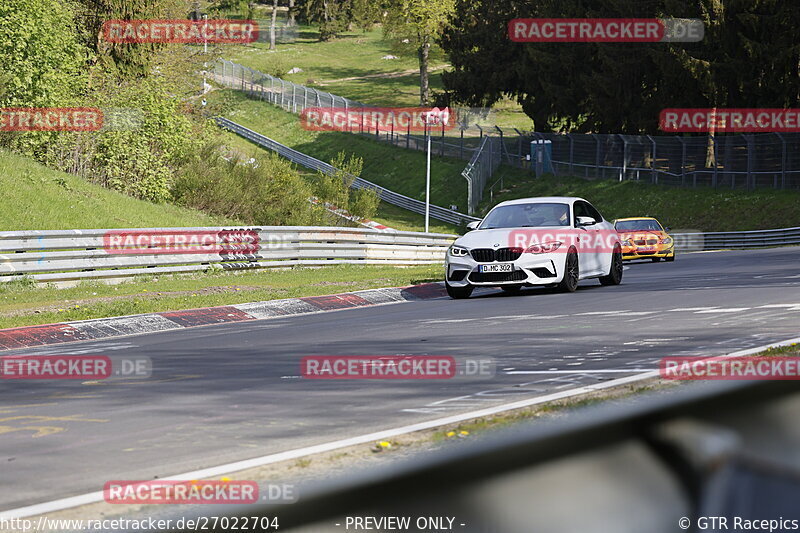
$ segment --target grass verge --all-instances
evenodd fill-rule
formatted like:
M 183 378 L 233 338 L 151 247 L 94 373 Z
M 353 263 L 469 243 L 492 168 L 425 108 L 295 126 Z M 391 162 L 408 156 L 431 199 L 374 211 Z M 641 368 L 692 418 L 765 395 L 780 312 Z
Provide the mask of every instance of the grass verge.
M 230 272 L 211 272 L 189 275 L 138 277 L 117 285 L 85 282 L 71 288 L 58 288 L 52 285 L 38 285 L 24 280 L 0 284 L 0 328 L 5 328 L 165 311 L 339 293 L 374 288 L 409 285 L 441 280 L 441 265 L 431 265 L 407 267 L 343 265 L 320 268 L 295 268 L 284 270 L 273 270 Z
M 79 177 L 49 169 L 29 158 L 0 150 L 0 187 L 3 191 L 2 209 L 0 209 L 0 229 L 5 231 L 16 230 L 79 229 L 232 225 L 238 222 L 222 217 L 218 217 L 168 204 L 156 204 L 134 198 L 87 182 Z

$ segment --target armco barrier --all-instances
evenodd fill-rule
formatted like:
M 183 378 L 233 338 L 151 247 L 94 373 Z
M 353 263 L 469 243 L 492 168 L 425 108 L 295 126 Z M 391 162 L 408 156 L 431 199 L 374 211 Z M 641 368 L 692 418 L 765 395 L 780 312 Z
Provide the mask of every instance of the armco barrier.
M 707 250 L 730 249 L 739 249 L 769 247 L 800 244 L 800 227 L 780 229 L 732 232 L 686 233 L 673 234 L 677 248 L 689 250 L 694 249 Z
M 0 232 L 0 282 L 10 281 L 23 274 L 37 281 L 68 281 L 88 279 L 119 278 L 143 274 L 181 273 L 213 269 L 231 270 L 340 264 L 372 264 L 405 265 L 442 263 L 447 248 L 457 236 L 414 232 L 388 232 L 359 228 L 329 227 L 225 227 L 16 231 Z M 678 251 L 757 248 L 800 244 L 800 227 L 758 231 L 673 234 Z
M 338 169 L 329 164 L 302 153 L 223 117 L 215 117 L 216 122 L 219 126 L 239 135 L 262 147 L 275 152 L 295 163 L 309 169 L 325 173 L 330 175 L 336 173 Z M 421 214 L 425 214 L 425 203 L 392 191 L 370 182 L 361 178 L 355 178 L 352 187 L 356 189 L 369 188 L 377 191 L 383 201 L 402 208 Z M 430 205 L 430 216 L 435 219 L 457 225 L 480 219 L 434 205 Z
M 442 263 L 447 248 L 454 239 L 453 235 L 406 232 L 385 232 L 360 228 L 324 227 L 245 227 L 241 228 L 202 227 L 198 228 L 162 228 L 107 230 L 100 229 L 0 232 L 0 282 L 15 280 L 20 274 L 42 282 L 129 277 L 135 275 L 178 273 L 215 269 L 230 270 L 347 264 L 409 265 Z

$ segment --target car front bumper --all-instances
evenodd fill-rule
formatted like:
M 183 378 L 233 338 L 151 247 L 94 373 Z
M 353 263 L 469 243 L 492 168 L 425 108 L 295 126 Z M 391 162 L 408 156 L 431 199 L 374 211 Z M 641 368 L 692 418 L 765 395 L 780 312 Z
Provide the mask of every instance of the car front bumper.
M 454 287 L 463 287 L 468 285 L 479 286 L 526 285 L 547 285 L 559 283 L 563 277 L 566 258 L 566 253 L 555 252 L 542 254 L 522 254 L 517 260 L 501 263 L 479 263 L 470 256 L 455 257 L 448 255 L 445 264 L 445 273 L 448 284 Z M 481 273 L 479 267 L 483 265 L 502 264 L 512 263 L 512 272 L 488 273 Z
M 638 246 L 623 246 L 622 250 L 623 260 L 649 259 L 652 258 L 664 258 L 674 256 L 674 244 L 669 246 L 662 245 L 658 245 L 654 247 Z

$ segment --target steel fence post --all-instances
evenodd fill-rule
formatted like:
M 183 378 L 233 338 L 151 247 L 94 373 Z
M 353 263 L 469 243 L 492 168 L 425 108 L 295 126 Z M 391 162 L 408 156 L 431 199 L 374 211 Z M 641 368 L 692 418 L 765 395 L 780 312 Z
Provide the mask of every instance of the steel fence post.
M 571 134 L 566 134 L 567 138 L 569 141 L 569 175 L 574 178 L 573 158 L 574 160 L 574 140 Z
M 623 158 L 619 181 L 623 181 L 625 179 L 627 171 L 628 151 L 628 145 L 626 139 L 621 133 L 619 136 L 623 143 Z
M 647 138 L 650 140 L 652 149 L 651 156 L 651 182 L 656 185 L 658 181 L 658 176 L 656 168 L 656 159 L 657 145 L 655 139 L 651 136 L 647 134 Z
M 603 176 L 597 176 L 600 171 L 600 163 L 601 147 L 600 140 L 597 134 L 592 134 L 592 136 L 596 142 L 596 154 L 595 175 L 595 179 Z
M 712 147 L 712 155 L 714 160 L 714 164 L 713 185 L 715 189 L 719 187 L 719 179 L 718 170 L 719 170 L 718 163 L 718 152 L 717 148 L 716 135 L 714 135 Z
M 681 144 L 682 157 L 681 160 L 681 186 L 685 187 L 686 168 L 685 166 L 686 150 L 685 141 L 679 136 L 675 136 Z
M 753 136 L 743 134 L 747 147 L 747 166 L 746 189 L 755 189 L 755 179 L 752 174 L 753 160 L 754 145 L 753 144 Z
M 786 178 L 787 156 L 787 148 L 786 141 L 783 135 L 777 132 L 775 133 L 781 141 L 782 146 L 781 165 L 781 189 L 786 189 Z

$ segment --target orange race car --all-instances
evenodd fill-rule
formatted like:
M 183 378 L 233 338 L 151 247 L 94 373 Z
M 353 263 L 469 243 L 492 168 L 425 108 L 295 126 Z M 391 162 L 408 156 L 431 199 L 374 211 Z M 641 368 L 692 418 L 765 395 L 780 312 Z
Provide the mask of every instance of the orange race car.
M 665 229 L 655 218 L 646 217 L 615 219 L 614 225 L 622 243 L 623 260 L 644 259 L 650 259 L 655 262 L 660 261 L 663 257 L 664 261 L 675 261 L 674 240 L 666 233 L 669 228 Z

